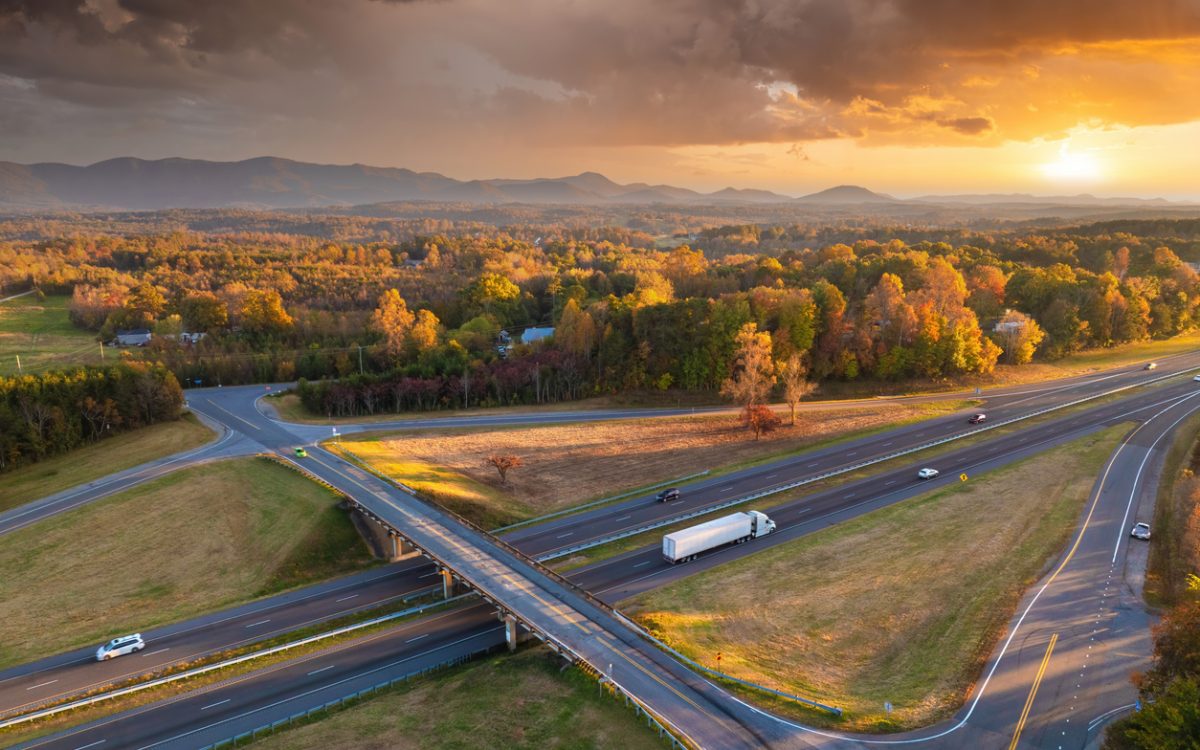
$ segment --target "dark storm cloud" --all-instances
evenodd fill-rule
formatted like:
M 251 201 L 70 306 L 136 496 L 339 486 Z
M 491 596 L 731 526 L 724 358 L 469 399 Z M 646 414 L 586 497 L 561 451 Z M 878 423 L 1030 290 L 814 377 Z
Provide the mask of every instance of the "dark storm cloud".
M 913 142 L 973 142 L 1060 132 L 1078 121 L 1175 122 L 1200 116 L 1190 96 L 1163 97 L 1157 88 L 1187 87 L 1196 66 L 1191 57 L 1176 65 L 1146 45 L 1200 36 L 1200 0 L 667 0 L 601 0 L 567 3 L 556 0 L 432 0 L 0 0 L 0 74 L 24 82 L 20 109 L 27 124 L 37 119 L 37 97 L 57 116 L 97 109 L 128 113 L 128 120 L 159 123 L 165 139 L 171 123 L 195 121 L 261 136 L 266 124 L 297 144 L 344 134 L 393 142 L 428 139 L 591 145 L 680 145 L 870 137 Z M 1122 107 L 1103 102 L 1103 87 L 1117 69 L 1139 71 L 1119 78 Z

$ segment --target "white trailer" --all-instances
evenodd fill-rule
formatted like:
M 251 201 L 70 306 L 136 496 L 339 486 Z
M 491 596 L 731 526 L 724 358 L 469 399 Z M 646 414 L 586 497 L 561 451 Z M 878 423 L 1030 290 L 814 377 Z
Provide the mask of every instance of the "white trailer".
M 736 513 L 695 526 L 665 535 L 662 542 L 662 553 L 665 560 L 673 564 L 683 561 L 694 559 L 701 553 L 729 544 L 740 543 L 775 531 L 776 524 L 763 513 L 756 511 Z

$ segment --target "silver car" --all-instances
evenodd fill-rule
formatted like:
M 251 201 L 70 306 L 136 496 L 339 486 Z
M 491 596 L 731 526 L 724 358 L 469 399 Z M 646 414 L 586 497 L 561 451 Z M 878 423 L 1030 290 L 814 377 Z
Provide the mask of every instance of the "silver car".
M 1141 540 L 1149 540 L 1151 536 L 1151 531 L 1150 526 L 1146 523 L 1140 522 L 1135 524 L 1131 531 L 1131 537 Z
M 145 643 L 140 633 L 115 638 L 98 648 L 95 655 L 97 661 L 105 661 L 116 657 L 143 650 L 145 647 Z

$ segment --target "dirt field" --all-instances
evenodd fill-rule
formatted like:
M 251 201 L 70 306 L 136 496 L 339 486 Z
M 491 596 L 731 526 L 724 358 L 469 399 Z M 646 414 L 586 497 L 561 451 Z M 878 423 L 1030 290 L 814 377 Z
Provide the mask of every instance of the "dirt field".
M 372 564 L 366 548 L 330 491 L 273 462 L 247 457 L 180 471 L 107 499 L 46 520 L 0 538 L 0 668 L 87 644 L 100 643 L 118 633 L 138 631 Z
M 814 443 L 965 408 L 963 401 L 908 405 L 882 404 L 877 408 L 800 412 L 796 426 L 785 426 L 757 441 L 732 416 L 678 417 L 502 429 L 410 432 L 375 438 L 342 439 L 342 447 L 389 476 L 435 495 L 450 507 L 484 524 L 497 525 L 580 504 L 586 501 L 704 471 L 790 453 Z M 521 456 L 525 465 L 509 472 L 509 486 L 504 486 L 486 459 L 492 452 Z
M 716 653 L 722 653 L 721 669 L 735 676 L 840 706 L 848 712 L 840 727 L 864 730 L 891 730 L 923 726 L 950 715 L 959 706 L 1024 591 L 1059 556 L 1102 465 L 1128 427 L 1116 427 L 971 481 L 884 509 L 817 534 L 711 570 L 625 602 L 622 607 L 681 651 L 714 668 Z M 881 709 L 886 700 L 896 707 L 889 718 Z M 796 711 L 794 704 L 774 703 L 775 709 Z M 810 713 L 806 721 L 830 720 Z
M 542 750 L 660 750 L 667 746 L 624 704 L 610 697 L 601 697 L 595 683 L 575 670 L 561 671 L 561 660 L 540 648 L 495 658 L 411 683 L 408 687 L 369 700 L 310 725 L 291 730 L 255 743 L 263 750 L 323 750 L 330 748 L 386 748 L 400 750 L 457 750 L 463 748 L 494 748 Z

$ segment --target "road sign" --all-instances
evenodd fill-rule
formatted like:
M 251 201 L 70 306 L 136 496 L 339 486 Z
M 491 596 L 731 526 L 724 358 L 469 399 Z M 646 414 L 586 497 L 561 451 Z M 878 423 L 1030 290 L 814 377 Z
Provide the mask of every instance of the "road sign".
M 965 473 L 961 473 L 959 477 L 961 482 L 965 482 L 968 481 L 968 475 Z
M 884 704 L 885 712 L 889 714 L 889 716 L 893 709 L 893 705 L 889 702 L 885 702 Z

